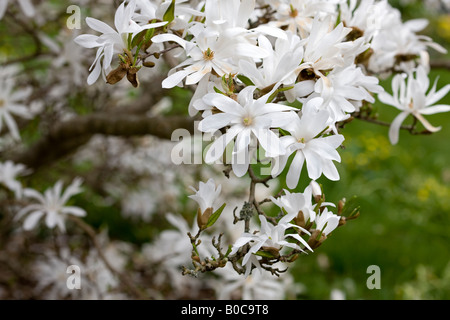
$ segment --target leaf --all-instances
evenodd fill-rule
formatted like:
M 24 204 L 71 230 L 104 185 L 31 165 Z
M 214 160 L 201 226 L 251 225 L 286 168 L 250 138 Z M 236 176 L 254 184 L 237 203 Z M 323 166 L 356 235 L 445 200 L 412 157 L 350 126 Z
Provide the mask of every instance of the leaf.
M 164 12 L 163 19 L 164 21 L 168 21 L 168 23 L 172 22 L 174 20 L 175 16 L 175 0 L 172 0 L 172 1 L 165 13 Z
M 217 220 L 220 216 L 226 205 L 226 203 L 224 203 L 221 207 L 212 214 L 208 220 L 207 225 L 206 223 L 206 228 L 211 227 Z
M 276 259 L 277 257 L 271 253 L 266 251 L 258 251 L 254 254 L 265 258 L 272 259 Z
M 228 257 L 229 253 L 230 254 L 232 250 L 232 245 L 229 245 L 228 248 L 227 253 L 226 251 L 225 257 Z
M 215 88 L 213 88 L 216 93 L 222 94 L 226 96 L 227 96 L 227 95 L 215 86 L 213 87 Z
M 243 75 L 237 75 L 237 78 L 243 83 L 247 86 L 254 86 L 254 83 L 247 77 Z
M 289 90 L 295 87 L 293 86 L 287 86 L 289 87 L 285 87 L 279 88 L 274 92 L 271 94 L 267 101 L 269 103 L 273 101 L 276 97 L 278 94 L 278 93 Z
M 358 197 L 354 196 L 348 200 L 346 200 L 344 205 L 342 209 L 341 215 L 347 217 L 351 217 L 358 213 L 360 208 L 360 207 L 357 202 L 357 198 Z
M 135 48 L 140 43 L 141 43 L 147 31 L 148 30 L 144 30 L 140 32 L 137 35 L 132 38 L 131 45 L 131 49 Z
M 192 242 L 193 249 L 197 256 L 200 256 L 196 245 L 193 243 Z

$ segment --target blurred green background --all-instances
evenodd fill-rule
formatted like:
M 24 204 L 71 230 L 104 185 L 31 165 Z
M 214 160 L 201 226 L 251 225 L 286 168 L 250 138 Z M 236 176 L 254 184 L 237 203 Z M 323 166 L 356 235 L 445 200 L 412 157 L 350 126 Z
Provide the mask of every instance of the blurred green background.
M 300 297 L 307 299 L 329 299 L 333 289 L 338 289 L 349 299 L 450 299 L 450 139 L 450 113 L 443 113 L 427 117 L 433 125 L 442 126 L 442 130 L 432 135 L 411 135 L 407 132 L 401 132 L 399 143 L 391 147 L 388 138 L 388 128 L 357 120 L 349 124 L 342 132 L 346 138 L 345 149 L 340 151 L 342 162 L 337 166 L 342 178 L 336 183 L 320 178 L 329 201 L 335 202 L 344 197 L 358 196 L 358 202 L 361 207 L 361 216 L 336 230 L 324 244 L 316 250 L 316 255 L 297 260 L 293 271 L 295 279 L 306 286 Z M 400 6 L 400 1 L 389 1 L 403 10 L 403 20 L 425 17 L 431 22 L 424 33 L 432 36 L 435 41 L 450 50 L 450 13 L 428 11 L 423 1 L 413 1 L 409 4 Z M 372 272 L 366 273 L 370 265 L 379 265 L 381 273 L 381 289 L 368 289 L 366 283 Z M 450 83 L 450 70 L 433 69 L 430 74 L 431 82 L 439 76 L 438 89 Z M 398 113 L 394 107 L 384 106 L 377 102 L 380 120 L 392 121 Z M 450 55 L 436 55 L 430 50 L 432 61 L 436 59 L 450 61 Z M 381 83 L 387 91 L 392 93 L 389 78 Z M 450 105 L 450 95 L 439 102 Z M 404 124 L 412 123 L 410 118 Z

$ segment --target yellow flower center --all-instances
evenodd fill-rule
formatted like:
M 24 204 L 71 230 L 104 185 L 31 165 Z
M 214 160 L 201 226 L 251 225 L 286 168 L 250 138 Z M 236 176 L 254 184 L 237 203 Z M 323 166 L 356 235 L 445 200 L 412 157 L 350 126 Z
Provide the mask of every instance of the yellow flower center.
M 252 121 L 252 119 L 248 117 L 247 117 L 243 119 L 243 122 L 245 126 L 247 126 L 251 125 Z
M 304 143 L 303 144 L 305 143 L 305 139 L 303 138 L 302 138 L 298 139 L 299 144 L 300 143 Z
M 208 61 L 213 59 L 214 57 L 214 51 L 212 51 L 209 47 L 207 50 L 203 52 L 203 59 Z
M 289 15 L 293 18 L 297 17 L 298 13 L 298 10 L 296 8 L 295 9 L 291 3 L 290 7 L 290 11 Z

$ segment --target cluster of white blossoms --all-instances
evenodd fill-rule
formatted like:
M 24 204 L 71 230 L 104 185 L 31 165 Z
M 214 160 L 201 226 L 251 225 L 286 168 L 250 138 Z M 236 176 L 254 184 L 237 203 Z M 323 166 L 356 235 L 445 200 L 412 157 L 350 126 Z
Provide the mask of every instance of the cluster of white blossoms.
M 218 260 L 195 264 L 200 258 L 194 255 L 195 270 L 184 270 L 189 274 L 225 266 L 221 262 L 241 258 L 240 264 L 248 277 L 253 268 L 269 270 L 275 261 L 294 261 L 296 253 L 312 251 L 339 225 L 346 223 L 340 206 L 336 215 L 328 209 L 337 205 L 324 202 L 322 190 L 317 190 L 314 198 L 311 190 L 321 176 L 334 181 L 341 179 L 335 163 L 341 160 L 338 150 L 345 138 L 339 129 L 355 117 L 361 117 L 379 95 L 380 101 L 402 111 L 391 124 L 389 136 L 392 143 L 397 144 L 401 123 L 411 114 L 430 132 L 438 131 L 423 116 L 450 110 L 448 105 L 434 105 L 450 91 L 449 85 L 436 92 L 436 82 L 428 94 L 429 47 L 444 54 L 445 49 L 427 37 L 417 34 L 428 25 L 425 19 L 403 22 L 400 13 L 385 0 L 331 0 L 327 1 L 297 0 L 249 0 L 163 1 L 160 5 L 150 0 L 123 1 L 116 11 L 113 28 L 101 21 L 91 18 L 86 19 L 88 26 L 102 35 L 82 34 L 74 42 L 86 48 L 98 48 L 87 82 L 92 85 L 101 75 L 107 83 L 114 84 L 126 76 L 132 86 L 139 86 L 137 74 L 144 67 L 155 66 L 145 60 L 150 57 L 168 56 L 172 67 L 161 84 L 163 88 L 190 87 L 194 91 L 187 110 L 190 116 L 202 116 L 197 129 L 216 138 L 208 147 L 204 159 L 209 164 L 218 163 L 228 165 L 236 177 L 251 176 L 253 184 L 265 182 L 254 176 L 251 164 L 270 163 L 270 179 L 279 177 L 286 168 L 286 186 L 294 190 L 302 180 L 301 173 L 304 167 L 311 184 L 303 193 L 290 193 L 287 189 L 282 197 L 269 199 L 282 210 L 278 217 L 268 217 L 252 196 L 247 204 L 251 209 L 242 207 L 239 220 L 246 221 L 245 231 L 235 242 L 231 250 L 225 255 L 219 251 Z M 194 249 L 200 233 L 214 224 L 225 207 L 214 203 L 221 189 L 211 179 L 206 183 L 200 182 L 198 191 L 190 197 L 199 204 L 197 219 L 199 230 L 197 236 L 190 235 Z M 379 84 L 379 78 L 395 74 L 392 82 L 393 96 L 387 94 Z M 248 223 L 253 209 L 258 211 L 260 227 L 251 233 Z M 114 60 L 119 62 L 117 69 L 112 67 Z M 234 260 L 235 270 L 240 268 Z
M 353 201 L 327 202 L 318 179 L 338 181 L 340 176 L 336 163 L 341 161 L 339 151 L 345 140 L 342 128 L 354 119 L 372 120 L 372 104 L 378 101 L 399 110 L 387 133 L 392 144 L 398 143 L 401 129 L 415 130 L 417 124 L 423 125 L 427 134 L 441 129 L 425 119 L 428 115 L 450 111 L 450 106 L 438 103 L 450 90 L 448 84 L 439 89 L 437 80 L 430 86 L 430 49 L 445 54 L 445 49 L 421 33 L 429 23 L 424 19 L 403 21 L 400 12 L 384 0 L 117 0 L 117 9 L 108 1 L 73 0 L 75 4 L 93 7 L 85 21 L 92 33 L 63 30 L 55 37 L 44 34 L 44 13 L 52 12 L 53 2 L 25 0 L 0 0 L 0 19 L 7 19 L 9 14 L 34 21 L 37 30 L 28 30 L 37 46 L 35 54 L 48 66 L 48 77 L 39 77 L 40 89 L 35 91 L 27 73 L 13 64 L 0 65 L 0 130 L 18 150 L 22 146 L 22 122 L 35 121 L 45 102 L 45 115 L 39 125 L 50 133 L 53 125 L 90 112 L 147 118 L 158 115 L 158 107 L 141 106 L 139 101 L 128 99 L 138 91 L 165 95 L 162 89 L 185 88 L 193 93 L 184 110 L 202 134 L 216 138 L 201 152 L 205 163 L 223 165 L 216 171 L 209 166 L 183 168 L 170 157 L 174 144 L 149 136 L 131 139 L 109 136 L 106 130 L 78 137 L 83 147 L 75 143 L 74 166 L 95 168 L 97 173 L 58 181 L 41 192 L 31 187 L 22 179 L 34 171 L 23 164 L 7 160 L 0 162 L 0 186 L 15 203 L 8 208 L 25 231 L 38 230 L 40 225 L 54 230 L 66 247 L 55 254 L 45 254 L 35 262 L 39 290 L 53 286 L 46 294 L 50 298 L 75 296 L 87 299 L 130 298 L 121 291 L 131 281 L 122 279 L 129 265 L 136 266 L 130 278 L 141 284 L 148 296 L 159 298 L 161 293 L 172 289 L 171 298 L 185 298 L 213 291 L 218 299 L 282 299 L 296 289 L 287 268 L 302 255 L 313 253 L 338 227 L 360 215 Z M 82 181 L 105 197 L 88 199 L 89 204 L 116 205 L 124 216 L 149 227 L 158 218 L 172 227 L 155 235 L 139 248 L 126 249 L 126 259 L 111 242 L 105 251 L 90 249 L 79 255 L 69 251 L 69 218 L 95 240 L 92 229 L 79 218 L 87 216 L 89 210 L 73 205 L 83 191 Z M 69 292 L 63 279 L 67 277 L 64 269 L 69 261 L 87 271 L 86 292 Z M 392 92 L 385 92 L 378 80 L 392 78 Z M 214 275 L 203 282 L 192 276 L 212 271 Z M 193 216 L 171 214 L 184 206 Z M 88 105 L 85 110 L 73 110 L 72 101 Z M 160 97 L 148 97 L 142 104 L 157 104 Z M 414 121 L 412 126 L 401 126 L 409 116 Z M 148 77 L 149 73 L 158 74 L 159 83 Z M 115 12 L 100 9 L 100 3 Z M 178 201 L 188 193 L 189 201 Z M 132 108 L 141 109 L 134 115 Z

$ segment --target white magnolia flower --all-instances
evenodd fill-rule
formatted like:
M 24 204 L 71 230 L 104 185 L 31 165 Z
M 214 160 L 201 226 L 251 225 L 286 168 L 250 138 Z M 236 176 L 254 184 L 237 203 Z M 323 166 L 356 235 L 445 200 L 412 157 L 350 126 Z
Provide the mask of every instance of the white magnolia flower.
M 294 221 L 299 225 L 303 227 L 307 224 L 315 221 L 316 215 L 314 209 L 315 205 L 312 204 L 312 187 L 311 185 L 304 189 L 304 193 L 291 193 L 287 190 L 284 190 L 285 195 L 281 196 L 278 198 L 270 197 L 273 203 L 277 205 L 281 210 L 281 208 L 285 210 L 287 214 L 294 216 Z
M 427 19 L 416 19 L 404 22 L 402 21 L 400 12 L 396 9 L 390 9 L 393 13 L 389 15 L 384 15 L 383 22 L 379 31 L 373 38 L 371 42 L 371 47 L 373 50 L 373 54 L 370 58 L 369 63 L 369 71 L 382 73 L 394 69 L 398 71 L 408 72 L 415 68 L 417 63 L 415 59 L 407 58 L 416 56 L 421 59 L 418 63 L 429 69 L 429 58 L 428 48 L 432 48 L 441 53 L 445 53 L 448 51 L 440 45 L 432 41 L 430 37 L 418 34 L 428 25 Z M 398 59 L 402 57 L 407 57 L 405 62 Z
M 33 5 L 31 0 L 13 0 L 13 3 L 17 1 L 21 8 L 23 12 L 27 17 L 31 17 L 35 15 L 35 9 Z M 2 19 L 6 11 L 8 4 L 9 0 L 1 0 L 0 3 L 0 19 Z
M 441 104 L 433 105 L 443 98 L 450 90 L 450 84 L 448 84 L 436 92 L 437 78 L 433 86 L 428 92 L 430 82 L 427 73 L 423 67 L 419 66 L 416 70 L 409 72 L 406 80 L 403 75 L 399 74 L 394 77 L 392 81 L 392 86 L 393 96 L 385 92 L 378 95 L 379 100 L 388 105 L 394 106 L 402 112 L 393 120 L 389 130 L 389 137 L 392 144 L 398 143 L 400 126 L 403 122 L 410 114 L 420 121 L 427 130 L 431 132 L 439 131 L 442 127 L 434 127 L 422 116 L 438 113 L 450 111 L 450 106 Z
M 67 273 L 67 270 L 70 265 L 76 265 L 83 271 L 85 270 L 82 261 L 71 253 L 68 247 L 62 247 L 58 255 L 54 250 L 48 253 L 45 253 L 36 260 L 32 266 L 33 274 L 37 283 L 35 290 L 36 294 L 44 294 L 43 298 L 51 300 L 64 299 L 69 297 L 73 299 L 78 298 L 79 300 L 83 290 L 72 290 L 68 288 L 67 281 L 70 274 Z M 85 278 L 81 277 L 81 286 L 83 289 Z
M 316 225 L 316 229 L 321 231 L 323 235 L 327 236 L 337 227 L 338 227 L 340 219 L 340 216 L 336 215 L 331 212 L 325 207 L 322 212 L 318 215 L 316 217 L 315 221 Z
M 339 5 L 341 21 L 345 22 L 346 26 L 353 28 L 357 28 L 360 33 L 360 36 L 365 38 L 365 41 L 369 42 L 383 29 L 389 29 L 391 23 L 398 20 L 399 12 L 388 4 L 387 0 L 367 0 L 363 1 L 353 0 L 345 1 Z
M 334 28 L 329 27 L 333 25 L 333 23 L 331 16 L 327 16 L 323 21 L 316 18 L 313 22 L 312 28 L 313 32 L 305 39 L 306 42 L 302 65 L 299 67 L 303 69 L 311 68 L 316 75 L 323 77 L 323 71 L 327 70 L 331 70 L 338 66 L 344 66 L 345 60 L 343 54 L 349 52 L 352 47 L 354 46 L 353 43 L 345 42 L 346 36 L 351 32 L 351 28 L 344 27 L 343 23 L 341 23 Z
M 275 20 L 270 22 L 269 24 L 274 26 L 286 28 L 290 32 L 298 34 L 303 38 L 307 37 L 313 29 L 313 22 L 315 17 L 321 17 L 325 15 L 337 15 L 336 10 L 336 5 L 340 0 L 317 1 L 319 0 L 288 0 L 286 1 L 272 1 L 272 5 L 276 11 L 275 16 Z
M 197 202 L 199 206 L 202 213 L 204 213 L 207 209 L 211 208 L 213 213 L 215 211 L 219 208 L 217 201 L 219 197 L 221 190 L 221 185 L 216 186 L 214 179 L 210 178 L 206 183 L 200 181 L 198 190 L 191 186 L 190 188 L 196 193 L 193 195 L 188 196 Z
M 246 267 L 246 275 L 248 275 L 251 270 L 251 264 L 248 264 L 249 260 L 259 251 L 268 248 L 279 251 L 286 247 L 301 251 L 306 251 L 296 243 L 288 241 L 288 238 L 292 238 L 298 241 L 308 250 L 313 251 L 306 241 L 297 233 L 286 234 L 286 230 L 290 228 L 297 228 L 309 235 L 311 234 L 302 227 L 289 223 L 297 214 L 288 213 L 280 219 L 276 225 L 267 222 L 266 218 L 260 214 L 259 218 L 261 222 L 261 228 L 260 233 L 243 233 L 235 242 L 230 253 L 232 255 L 236 253 L 240 248 L 249 243 L 251 247 L 242 260 L 242 265 Z M 253 262 L 258 268 L 258 262 Z
M 161 22 L 148 24 L 144 26 L 138 25 L 132 18 L 135 13 L 136 5 L 135 0 L 131 0 L 126 7 L 124 2 L 117 8 L 114 21 L 115 30 L 107 24 L 99 20 L 89 17 L 86 18 L 86 22 L 91 29 L 103 34 L 98 36 L 87 34 L 80 35 L 74 39 L 76 43 L 85 48 L 98 48 L 95 60 L 90 68 L 91 72 L 87 80 L 89 85 L 93 84 L 101 74 L 105 75 L 111 68 L 112 60 L 115 54 L 130 54 L 129 40 L 129 36 L 133 36 L 144 30 L 159 27 L 164 25 L 168 22 Z
M 219 32 L 203 25 L 197 25 L 189 30 L 194 34 L 194 38 L 189 42 L 173 34 L 161 34 L 151 38 L 154 43 L 173 41 L 179 44 L 186 52 L 188 58 L 170 71 L 168 77 L 162 83 L 163 88 L 171 88 L 179 84 L 182 80 L 186 78 L 186 85 L 196 84 L 203 78 L 210 75 L 213 71 L 220 77 L 237 71 L 237 62 L 242 58 L 262 58 L 267 54 L 264 50 L 249 42 L 245 32 L 240 29 L 231 29 L 223 32 Z M 184 67 L 182 70 L 176 71 L 180 67 Z
M 27 87 L 14 91 L 15 81 L 13 77 L 16 71 L 17 71 L 15 67 L 6 67 L 0 70 L 0 132 L 4 122 L 8 128 L 12 136 L 16 140 L 20 140 L 20 135 L 18 127 L 13 117 L 15 115 L 25 119 L 31 119 L 33 116 L 30 110 L 24 103 L 28 99 L 32 92 L 32 87 Z
M 241 60 L 239 64 L 240 73 L 249 78 L 258 89 L 263 89 L 280 82 L 289 85 L 294 83 L 298 74 L 296 70 L 301 63 L 303 55 L 303 44 L 299 37 L 291 33 L 286 33 L 288 39 L 278 38 L 273 46 L 266 36 L 262 35 L 258 36 L 258 45 L 267 51 L 269 55 L 262 59 L 261 67 L 257 68 L 255 61 Z
M 378 78 L 365 75 L 360 68 L 353 64 L 343 68 L 337 67 L 334 69 L 325 77 L 318 79 L 314 87 L 315 93 L 308 98 L 312 98 L 319 95 L 324 99 L 323 105 L 330 113 L 331 119 L 334 123 L 348 118 L 350 113 L 358 112 L 363 100 L 372 103 L 376 101 L 371 93 L 380 93 L 384 90 L 378 83 Z
M 295 154 L 289 169 L 286 179 L 287 186 L 292 189 L 296 187 L 299 181 L 301 172 L 304 162 L 306 163 L 308 175 L 311 179 L 316 180 L 323 174 L 329 179 L 335 181 L 340 179 L 339 174 L 333 162 L 334 161 L 340 162 L 340 156 L 336 149 L 344 142 L 344 138 L 341 134 L 336 134 L 324 137 L 316 137 L 322 132 L 327 129 L 329 121 L 329 112 L 325 110 L 317 110 L 317 106 L 322 105 L 323 101 L 321 97 L 317 97 L 308 101 L 303 107 L 301 117 L 293 116 L 290 126 L 286 130 L 292 135 L 283 136 L 281 140 L 287 151 L 286 154 L 274 159 L 272 171 L 272 175 L 276 176 L 280 174 L 286 165 L 289 157 L 293 154 Z
M 17 179 L 17 175 L 22 175 L 26 173 L 26 167 L 22 164 L 16 164 L 11 161 L 7 161 L 3 163 L 0 162 L 0 184 L 4 185 L 7 188 L 15 193 L 16 198 L 22 198 L 22 185 Z
M 214 106 L 222 112 L 208 116 L 199 123 L 199 130 L 206 132 L 215 132 L 223 128 L 230 126 L 225 134 L 222 135 L 215 140 L 206 154 L 205 161 L 208 163 L 212 163 L 221 157 L 226 147 L 231 141 L 235 139 L 232 164 L 233 171 L 239 178 L 247 172 L 250 161 L 249 146 L 254 139 L 256 139 L 269 157 L 277 156 L 285 152 L 281 145 L 278 137 L 270 128 L 282 127 L 291 120 L 289 114 L 283 111 L 293 110 L 293 108 L 279 104 L 267 103 L 267 101 L 273 91 L 254 101 L 253 94 L 257 87 L 249 86 L 240 91 L 236 101 L 224 95 L 217 93 L 213 93 L 207 94 L 203 99 L 203 103 Z
M 57 225 L 61 231 L 65 232 L 65 216 L 71 214 L 75 216 L 82 217 L 86 215 L 86 210 L 73 206 L 66 206 L 67 201 L 74 195 L 78 194 L 82 191 L 80 187 L 82 181 L 80 178 L 76 178 L 66 189 L 63 193 L 62 190 L 63 183 L 60 179 L 53 187 L 48 189 L 42 194 L 35 190 L 28 188 L 24 190 L 23 195 L 28 198 L 35 199 L 38 203 L 31 204 L 21 209 L 17 214 L 16 219 L 21 219 L 24 215 L 28 215 L 24 221 L 23 228 L 26 230 L 30 230 L 34 228 L 42 217 L 45 216 L 45 222 L 48 228 L 53 228 Z

